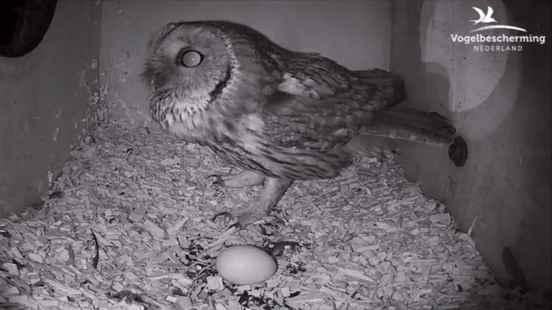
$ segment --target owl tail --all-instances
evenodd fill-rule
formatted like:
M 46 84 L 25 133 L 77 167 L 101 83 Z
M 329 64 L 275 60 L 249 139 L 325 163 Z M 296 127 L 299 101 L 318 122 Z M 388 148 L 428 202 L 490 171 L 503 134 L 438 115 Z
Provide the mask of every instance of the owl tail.
M 362 134 L 374 136 L 388 137 L 393 139 L 404 140 L 431 145 L 444 146 L 448 146 L 448 155 L 451 161 L 458 167 L 463 167 L 468 158 L 468 145 L 462 136 L 456 135 L 456 130 L 452 125 L 449 120 L 437 113 L 433 112 L 425 112 L 413 109 L 401 108 L 392 108 L 385 110 L 379 111 L 375 113 L 373 121 L 362 128 Z
M 448 120 L 439 114 L 434 112 L 425 112 L 413 109 L 403 108 L 392 108 L 390 109 L 382 110 L 375 113 L 374 118 L 369 125 L 364 126 L 362 130 L 362 134 L 374 136 L 388 137 L 394 139 L 403 140 L 432 145 L 448 145 L 453 142 L 456 136 L 456 130 Z
M 443 146 L 448 146 L 448 155 L 456 166 L 463 166 L 468 158 L 468 147 L 466 141 L 460 136 L 456 135 L 456 130 L 449 120 L 435 112 L 425 112 L 413 109 L 394 106 L 407 98 L 403 80 L 397 75 L 383 70 L 375 69 L 364 71 L 355 71 L 356 75 L 363 81 L 376 85 L 379 91 L 377 100 L 373 100 L 372 107 L 377 110 L 369 124 L 362 127 L 361 134 L 365 135 L 385 137 L 399 140 L 403 140 L 430 145 Z M 381 103 L 375 106 L 374 103 Z
M 432 112 L 424 112 L 413 109 L 394 107 L 406 98 L 406 94 L 404 82 L 398 75 L 381 69 L 371 69 L 373 70 L 355 71 L 355 74 L 361 81 L 360 85 L 368 84 L 376 86 L 378 90 L 370 103 L 370 107 L 377 112 L 374 112 L 373 120 L 363 128 L 362 134 L 387 137 L 396 139 L 405 140 L 427 144 L 435 144 L 437 145 L 448 144 L 454 140 L 456 130 L 448 120 L 439 114 Z

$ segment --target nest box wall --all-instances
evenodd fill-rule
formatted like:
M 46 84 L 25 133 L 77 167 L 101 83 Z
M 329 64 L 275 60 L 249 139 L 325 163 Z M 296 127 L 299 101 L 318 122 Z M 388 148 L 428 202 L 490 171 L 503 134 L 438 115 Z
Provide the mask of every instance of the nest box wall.
M 394 1 L 391 69 L 404 77 L 409 95 L 407 105 L 444 114 L 452 120 L 468 143 L 469 149 L 468 159 L 464 167 L 456 167 L 449 159 L 445 150 L 410 144 L 401 145 L 401 161 L 410 179 L 418 181 L 426 193 L 443 200 L 463 231 L 471 230 L 478 249 L 503 284 L 536 289 L 550 289 L 552 281 L 551 199 L 550 78 L 550 42 L 525 44 L 522 51 L 506 52 L 477 52 L 472 45 L 453 43 L 451 34 L 470 34 L 478 15 L 472 6 L 477 5 L 486 11 L 488 5 L 494 9 L 494 17 L 499 23 L 527 28 L 527 34 L 544 35 L 551 40 L 550 17 L 550 4 L 543 1 L 516 2 L 512 1 L 481 1 L 476 4 L 471 2 L 428 0 L 424 1 Z M 494 33 L 517 34 L 504 29 Z M 537 19 L 533 12 L 540 12 Z
M 2 36 L 0 44 L 0 92 L 2 96 L 0 107 L 0 217 L 27 206 L 41 203 L 40 197 L 48 188 L 48 176 L 54 175 L 68 157 L 70 144 L 75 142 L 79 132 L 85 123 L 83 119 L 98 80 L 99 24 L 101 11 L 94 1 L 81 1 L 63 0 L 53 1 L 2 1 Z M 50 13 L 54 13 L 51 22 L 47 20 Z M 53 2 L 53 12 L 48 11 Z

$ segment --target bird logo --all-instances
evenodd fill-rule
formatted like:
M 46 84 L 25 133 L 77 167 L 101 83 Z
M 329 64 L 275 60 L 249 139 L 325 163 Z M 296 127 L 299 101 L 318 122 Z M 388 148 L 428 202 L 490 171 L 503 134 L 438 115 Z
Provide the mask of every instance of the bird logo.
M 494 12 L 493 8 L 489 6 L 487 7 L 487 11 L 485 14 L 483 10 L 479 8 L 474 6 L 473 9 L 479 14 L 479 18 L 477 19 L 469 20 L 471 21 L 476 25 L 480 23 L 490 23 L 497 22 L 497 20 L 492 17 L 492 16 Z
M 490 6 L 487 7 L 487 11 L 485 13 L 481 8 L 473 6 L 472 8 L 477 12 L 479 16 L 478 19 L 474 19 L 470 20 L 474 25 L 483 24 L 488 24 L 497 23 L 497 20 L 493 17 L 494 9 Z M 469 32 L 476 32 L 485 30 L 500 29 L 513 30 L 523 32 L 527 32 L 527 30 L 523 28 L 515 26 L 510 25 L 498 24 L 494 24 L 492 25 L 485 25 L 472 30 Z

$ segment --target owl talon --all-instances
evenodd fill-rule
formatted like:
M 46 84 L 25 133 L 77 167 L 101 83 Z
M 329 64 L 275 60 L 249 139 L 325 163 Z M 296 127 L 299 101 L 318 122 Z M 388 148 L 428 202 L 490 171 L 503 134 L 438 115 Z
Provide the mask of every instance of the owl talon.
M 241 230 L 244 227 L 234 215 L 227 211 L 223 211 L 214 215 L 211 219 L 211 221 L 212 221 L 219 225 L 224 226 L 225 226 L 227 231 L 233 229 L 237 230 Z
M 227 211 L 223 211 L 223 212 L 216 213 L 211 219 L 212 222 L 226 224 L 233 222 L 235 222 L 236 219 L 235 218 L 231 213 Z
M 263 219 L 264 215 L 257 212 L 253 212 L 248 210 L 249 211 L 244 211 L 234 215 L 230 212 L 226 211 L 220 212 L 214 215 L 211 219 L 213 222 L 218 223 L 222 225 L 227 226 L 227 229 L 231 229 L 234 228 L 238 229 L 242 229 Z
M 213 186 L 220 187 L 224 186 L 224 181 L 222 176 L 214 174 L 215 175 L 210 175 L 206 178 L 212 178 L 213 180 L 211 184 Z

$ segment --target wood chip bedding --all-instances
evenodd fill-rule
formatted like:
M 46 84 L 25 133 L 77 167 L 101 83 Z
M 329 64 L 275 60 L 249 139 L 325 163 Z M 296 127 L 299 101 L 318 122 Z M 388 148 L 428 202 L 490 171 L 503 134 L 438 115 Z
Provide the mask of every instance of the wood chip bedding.
M 358 157 L 354 164 L 335 179 L 296 182 L 280 202 L 277 212 L 265 222 L 253 225 L 244 230 L 228 229 L 226 225 L 210 220 L 218 212 L 245 205 L 254 198 L 259 188 L 229 189 L 213 185 L 212 173 L 237 172 L 213 156 L 209 150 L 196 145 L 189 145 L 164 133 L 147 129 L 132 132 L 113 126 L 105 126 L 97 129 L 74 150 L 61 175 L 54 177 L 50 191 L 42 207 L 0 220 L 0 308 L 9 309 L 289 309 L 547 309 L 546 301 L 515 290 L 504 291 L 495 283 L 468 235 L 455 230 L 454 222 L 442 204 L 423 195 L 418 186 L 407 182 L 391 151 L 378 149 Z M 251 244 L 265 248 L 276 257 L 279 268 L 274 276 L 261 285 L 241 286 L 229 284 L 218 275 L 213 264 L 218 252 L 233 244 Z

